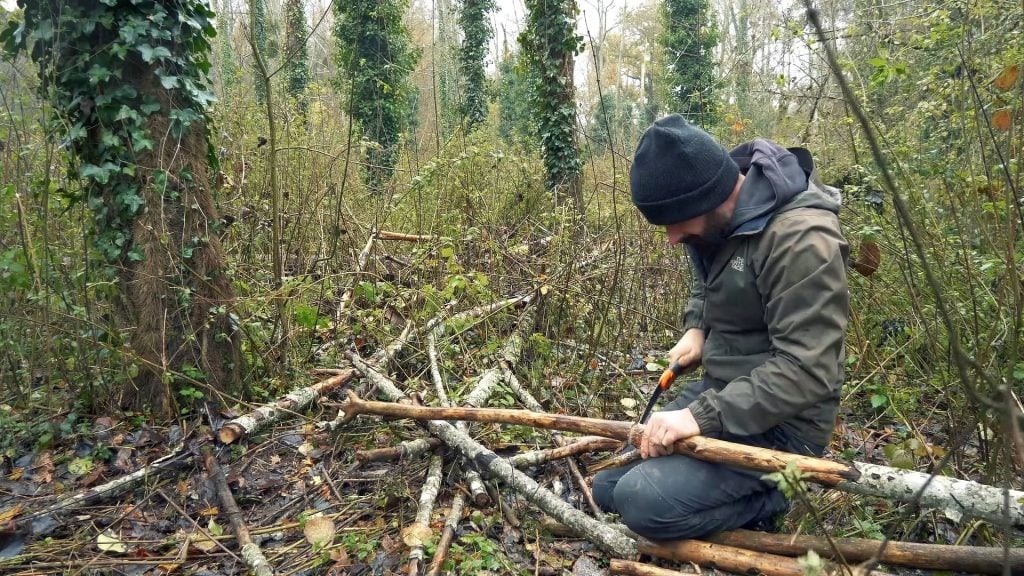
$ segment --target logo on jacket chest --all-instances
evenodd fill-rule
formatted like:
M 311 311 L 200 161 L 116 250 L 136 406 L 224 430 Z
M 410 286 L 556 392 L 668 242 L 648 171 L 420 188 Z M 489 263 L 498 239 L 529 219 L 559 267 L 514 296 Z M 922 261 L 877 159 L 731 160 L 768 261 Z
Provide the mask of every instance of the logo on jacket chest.
M 731 260 L 730 265 L 735 271 L 744 272 L 745 264 L 742 256 L 737 255 Z

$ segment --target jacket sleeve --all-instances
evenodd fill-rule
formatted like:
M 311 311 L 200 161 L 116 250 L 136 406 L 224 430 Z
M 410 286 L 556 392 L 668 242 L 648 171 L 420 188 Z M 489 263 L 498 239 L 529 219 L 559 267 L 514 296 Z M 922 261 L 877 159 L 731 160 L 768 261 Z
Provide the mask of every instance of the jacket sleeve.
M 703 434 L 725 431 L 739 436 L 762 433 L 826 399 L 838 397 L 843 378 L 842 369 L 844 335 L 848 319 L 849 299 L 845 262 L 849 249 L 839 230 L 838 220 L 834 214 L 814 210 L 784 213 L 766 229 L 755 261 L 758 289 L 762 297 L 770 341 L 769 358 L 746 376 L 731 381 L 722 390 L 708 390 L 689 406 Z
M 690 274 L 690 295 L 682 315 L 682 323 L 683 333 L 692 328 L 704 329 L 704 315 L 703 317 L 705 294 L 705 287 L 700 275 L 693 267 L 693 263 L 691 259 Z

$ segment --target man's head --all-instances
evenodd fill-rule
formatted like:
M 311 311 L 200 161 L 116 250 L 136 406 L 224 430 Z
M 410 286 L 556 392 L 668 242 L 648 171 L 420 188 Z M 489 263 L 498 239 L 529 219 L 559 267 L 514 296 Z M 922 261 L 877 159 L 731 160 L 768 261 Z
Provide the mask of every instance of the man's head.
M 639 143 L 631 170 L 631 189 L 633 202 L 650 223 L 665 226 L 671 243 L 683 242 L 701 248 L 716 246 L 725 240 L 730 231 L 730 224 L 741 180 L 738 167 L 723 147 L 703 130 L 687 122 L 680 115 L 670 115 L 657 121 L 646 130 Z

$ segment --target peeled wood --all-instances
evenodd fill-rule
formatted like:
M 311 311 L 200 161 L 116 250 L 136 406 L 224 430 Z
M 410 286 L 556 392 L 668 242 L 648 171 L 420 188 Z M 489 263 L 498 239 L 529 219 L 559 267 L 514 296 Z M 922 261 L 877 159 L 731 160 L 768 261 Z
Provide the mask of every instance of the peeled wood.
M 595 451 L 614 450 L 621 447 L 621 442 L 613 439 L 598 437 L 587 437 L 570 443 L 566 443 L 559 447 L 516 454 L 508 459 L 513 466 L 520 468 L 535 466 L 552 461 L 571 457 Z
M 385 462 L 415 458 L 440 447 L 444 444 L 437 438 L 423 438 L 409 441 L 405 441 L 396 446 L 366 450 L 355 450 L 355 460 L 361 464 L 375 462 Z
M 615 575 L 634 576 L 682 576 L 684 573 L 637 562 L 619 559 L 611 559 L 609 569 L 609 574 Z
M 480 421 L 522 425 L 548 429 L 571 431 L 629 441 L 636 445 L 645 427 L 626 422 L 507 409 L 439 408 L 419 407 L 361 400 L 350 390 L 348 400 L 342 405 L 347 419 L 362 413 L 415 419 Z M 700 436 L 695 436 L 675 443 L 676 451 L 699 459 L 768 472 L 784 470 L 791 461 L 810 480 L 833 487 L 845 480 L 856 480 L 860 473 L 853 467 L 842 463 L 728 442 Z
M 455 534 L 463 512 L 465 501 L 464 496 L 460 493 L 455 493 L 450 511 L 446 520 L 444 528 L 428 570 L 427 576 L 439 576 L 446 556 L 451 544 L 454 540 Z
M 973 574 L 1002 574 L 1005 566 L 1009 568 L 1011 573 L 1024 573 L 1024 548 L 1011 548 L 1006 559 L 1003 548 L 993 547 L 957 546 L 890 541 L 879 561 L 885 564 L 934 570 L 963 572 Z M 709 536 L 706 540 L 720 544 L 790 556 L 801 556 L 812 550 L 823 556 L 851 563 L 864 562 L 874 557 L 881 545 L 880 541 L 855 538 L 832 538 L 833 547 L 825 537 L 801 535 L 771 534 L 744 530 L 737 530 Z
M 745 549 L 696 540 L 684 540 L 660 543 L 640 538 L 637 543 L 640 553 L 681 562 L 693 563 L 701 566 L 719 568 L 733 573 L 772 576 L 803 576 L 804 572 L 797 560 L 788 557 L 751 551 Z

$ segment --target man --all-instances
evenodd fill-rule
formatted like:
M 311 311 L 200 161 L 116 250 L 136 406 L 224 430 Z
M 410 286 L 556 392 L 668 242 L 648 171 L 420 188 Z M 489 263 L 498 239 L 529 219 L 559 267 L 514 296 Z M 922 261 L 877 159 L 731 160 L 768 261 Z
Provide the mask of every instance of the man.
M 758 473 L 672 454 L 675 441 L 699 434 L 741 443 L 820 457 L 830 439 L 843 381 L 844 333 L 848 318 L 847 245 L 838 225 L 839 201 L 818 183 L 810 155 L 805 149 L 786 150 L 767 140 L 755 140 L 729 152 L 703 131 L 674 114 L 656 121 L 640 139 L 631 172 L 632 201 L 650 223 L 665 227 L 670 244 L 686 244 L 694 282 L 683 316 L 683 336 L 668 354 L 669 360 L 688 366 L 704 365 L 704 380 L 691 383 L 681 396 L 650 418 L 639 449 L 643 459 L 628 466 L 596 474 L 593 495 L 602 509 L 618 513 L 633 531 L 650 538 L 664 540 L 690 538 L 739 527 L 764 528 L 789 506 L 784 496 Z

